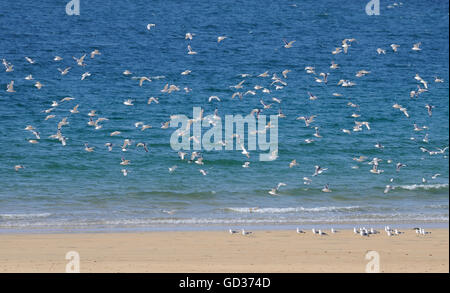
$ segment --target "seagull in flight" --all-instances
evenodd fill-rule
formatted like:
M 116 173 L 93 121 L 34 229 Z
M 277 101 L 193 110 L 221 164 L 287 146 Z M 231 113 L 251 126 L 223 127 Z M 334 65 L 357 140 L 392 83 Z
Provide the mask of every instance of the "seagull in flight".
M 298 120 L 304 120 L 306 127 L 310 127 L 308 126 L 313 122 L 315 117 L 317 116 L 315 115 L 311 115 L 313 116 L 301 116 L 295 119 Z
M 398 47 L 400 47 L 400 45 L 396 44 L 391 44 L 390 46 L 394 52 L 397 52 L 398 51 Z
M 6 72 L 10 72 L 14 71 L 13 67 L 14 67 L 13 65 L 6 61 L 6 59 L 4 59 L 3 58 L 2 63 L 5 67 Z
M 130 164 L 130 160 L 127 160 L 122 157 L 121 160 L 120 166 L 121 165 L 125 166 Z
M 148 147 L 147 149 L 147 144 L 142 142 L 138 143 L 135 145 L 138 147 L 143 147 L 145 152 L 149 152 Z
M 317 165 L 315 167 L 315 171 L 313 175 L 311 176 L 316 176 L 321 174 L 325 171 L 329 169 L 327 168 L 323 168 Z
M 421 46 L 421 42 L 419 42 L 414 44 L 413 45 L 412 50 L 414 51 L 418 51 L 423 50 L 419 47 Z
M 281 186 L 286 186 L 286 184 L 281 182 L 279 183 L 278 183 L 277 187 L 276 187 L 272 189 L 268 192 L 271 195 L 276 196 L 278 195 L 277 191 L 279 190 Z
M 370 171 L 372 173 L 376 174 L 380 174 L 385 171 L 383 170 L 378 170 L 378 165 L 375 165 L 375 163 Z
M 295 158 L 294 160 L 292 160 L 289 164 L 289 168 L 291 168 L 295 166 L 298 166 L 299 165 L 296 160 Z
M 284 39 L 283 40 L 284 44 L 284 48 L 291 48 L 294 42 L 296 42 L 295 40 L 288 42 Z
M 38 81 L 37 81 L 34 86 L 39 89 L 40 89 L 44 86 Z
M 314 95 L 310 92 L 307 92 L 308 95 L 310 100 L 316 100 L 317 98 L 318 97 Z
M 384 147 L 381 143 L 377 142 L 375 145 L 376 148 L 383 149 Z
M 77 65 L 81 66 L 85 66 L 86 64 L 85 65 L 84 60 L 86 56 L 86 55 L 85 53 L 82 57 L 78 58 L 77 58 L 73 56 L 73 59 L 76 61 Z
M 339 65 L 333 61 L 332 60 L 330 67 L 331 69 L 335 69 L 339 68 Z
M 25 58 L 30 64 L 34 64 L 36 62 L 34 60 L 28 57 L 25 57 Z
M 194 38 L 192 37 L 196 35 L 192 33 L 190 33 L 189 32 L 185 34 L 185 38 L 187 41 L 187 39 L 191 40 Z
M 93 58 L 97 55 L 101 55 L 100 51 L 97 49 L 96 49 L 90 53 L 90 58 Z
M 308 185 L 313 181 L 311 179 L 307 177 L 303 177 L 303 181 L 305 182 L 302 182 L 306 185 Z
M 217 38 L 217 42 L 219 43 L 228 37 L 224 36 L 220 36 Z
M 87 143 L 85 143 L 85 151 L 89 152 L 93 152 L 94 151 L 94 147 L 89 147 Z
M 431 177 L 433 180 L 437 178 L 437 177 L 441 175 L 442 174 L 436 173 L 438 174 L 435 174 Z
M 329 189 L 329 185 L 327 183 L 324 188 L 323 187 L 322 192 L 331 192 L 331 189 Z
M 405 167 L 408 165 L 399 162 L 399 163 L 396 164 L 396 170 L 397 172 L 401 170 L 400 169 L 403 167 Z
M 113 144 L 109 142 L 105 143 L 105 145 L 108 149 L 108 151 L 112 151 Z
M 315 133 L 313 135 L 318 138 L 319 138 L 323 137 L 319 134 L 319 127 L 314 127 L 315 131 Z
M 15 92 L 14 87 L 14 81 L 11 81 L 7 86 L 7 90 L 5 91 L 10 92 Z
M 338 47 L 336 48 L 335 49 L 335 50 L 331 52 L 333 55 L 336 55 L 342 52 L 342 49 Z
M 282 70 L 282 74 L 285 79 L 287 78 L 287 74 L 292 71 L 287 69 L 283 71 Z
M 87 77 L 91 76 L 91 73 L 87 72 L 86 72 L 82 74 L 81 79 L 82 80 L 83 80 Z
M 210 96 L 208 100 L 208 102 L 211 102 L 213 100 L 217 100 L 219 103 L 221 101 L 219 97 L 217 96 Z
M 26 168 L 22 165 L 15 165 L 14 167 L 15 171 L 20 171 L 18 170 L 23 169 Z
M 78 109 L 79 105 L 77 104 L 74 108 L 70 110 L 70 113 L 74 114 L 79 113 Z
M 128 99 L 124 101 L 123 104 L 127 106 L 133 106 L 134 105 L 132 99 Z
M 187 46 L 189 56 L 190 55 L 194 55 L 198 53 L 194 51 L 193 51 L 190 45 Z
M 429 117 L 433 116 L 432 115 L 432 109 L 436 107 L 429 104 L 426 104 L 425 107 L 427 110 Z
M 157 104 L 159 104 L 159 102 L 158 98 L 152 97 L 151 96 L 148 100 L 147 104 L 151 104 L 153 102 Z
M 391 190 L 394 188 L 390 185 L 386 185 L 386 186 L 383 193 L 386 194 Z

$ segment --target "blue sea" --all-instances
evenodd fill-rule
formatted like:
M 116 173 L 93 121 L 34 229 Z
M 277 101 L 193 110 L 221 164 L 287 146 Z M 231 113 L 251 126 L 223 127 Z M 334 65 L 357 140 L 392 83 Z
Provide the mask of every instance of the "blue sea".
M 2 64 L 0 72 L 0 232 L 111 231 L 282 227 L 377 225 L 449 225 L 449 165 L 448 156 L 449 132 L 449 1 L 380 1 L 380 15 L 366 15 L 366 1 L 315 1 L 311 0 L 267 1 L 142 1 L 118 1 L 80 0 L 80 15 L 66 15 L 66 1 L 3 0 L 0 6 L 0 58 L 15 67 L 8 73 Z M 192 118 L 193 107 L 202 107 L 206 116 L 217 108 L 219 116 L 249 114 L 252 109 L 263 109 L 260 99 L 273 106 L 260 112 L 265 115 L 277 115 L 280 108 L 286 117 L 278 120 L 278 159 L 269 162 L 259 161 L 259 151 L 251 151 L 249 160 L 239 150 L 200 151 L 204 165 L 182 161 L 170 144 L 170 137 L 177 128 L 162 129 L 160 125 L 179 113 Z M 96 110 L 97 117 L 107 118 L 97 130 L 87 124 L 90 110 Z M 60 129 L 67 145 L 49 137 L 57 133 L 57 125 L 66 116 L 69 123 Z M 428 83 L 429 90 L 411 98 L 409 92 L 425 86 L 414 78 L 417 74 Z M 243 80 L 242 94 L 252 89 L 255 93 L 232 99 L 233 87 Z M 346 39 L 353 39 L 347 53 L 331 54 Z M 377 169 L 385 171 L 374 175 L 368 163 L 374 158 L 382 159 Z M 355 121 L 369 121 L 370 130 L 363 126 L 361 131 L 352 131 Z M 309 127 L 296 117 L 317 115 Z M 169 93 L 160 92 L 166 84 L 178 86 L 180 90 Z M 271 78 L 275 73 L 286 85 L 277 89 Z M 327 84 L 315 81 L 321 72 L 329 74 Z M 40 140 L 24 128 L 30 124 L 39 132 Z M 144 131 L 134 125 L 138 120 L 153 127 Z M 337 84 L 342 78 L 356 84 L 346 88 Z M 78 66 L 73 58 L 85 55 L 84 66 Z M 315 164 L 328 170 L 314 177 Z M 396 103 L 407 109 L 408 117 L 392 106 Z M 132 140 L 125 153 L 121 149 L 124 139 Z M 284 182 L 275 196 L 267 192 Z M 363 69 L 371 72 L 361 78 L 354 75 Z M 147 104 L 148 97 L 157 97 L 160 103 Z M 149 153 L 135 145 L 140 142 L 146 143 Z M 315 67 L 316 75 L 305 72 L 307 66 Z M 50 113 L 42 112 L 52 107 L 52 100 L 59 103 Z M 434 106 L 431 117 L 427 114 L 426 104 Z M 291 48 L 285 48 L 283 40 L 294 41 Z M 102 54 L 91 58 L 89 53 L 96 49 Z M 133 107 L 122 104 L 127 99 L 133 99 Z M 368 157 L 363 163 L 352 159 L 360 156 Z M 140 86 L 137 77 L 150 77 Z M 5 91 L 12 80 L 15 92 Z M 400 44 L 397 53 L 391 49 L 390 44 Z M 132 163 L 126 166 L 120 165 L 122 157 Z M 72 67 L 65 76 L 57 70 Z M 94 148 L 93 152 L 85 152 L 85 143 Z M 218 96 L 221 100 L 208 102 L 209 96 Z M 299 165 L 289 169 L 289 163 L 295 159 Z M 194 34 L 192 41 L 184 38 L 187 32 Z M 420 52 L 410 49 L 420 41 Z M 315 127 L 319 127 L 320 138 L 314 137 Z M 256 84 L 271 91 L 254 90 Z M 308 91 L 317 96 L 316 100 L 309 100 Z M 340 65 L 337 69 L 329 68 L 332 61 Z M 114 144 L 112 152 L 105 145 L 108 141 Z M 188 44 L 197 54 L 188 55 Z M 302 177 L 308 177 L 313 181 L 306 185 Z M 327 183 L 332 192 L 321 191 Z M 37 81 L 44 85 L 40 90 L 34 86 Z M 77 104 L 79 113 L 69 113 Z M 377 48 L 385 49 L 385 54 L 377 54 Z M 396 171 L 398 162 L 407 165 Z M 69 101 L 59 102 L 65 97 L 74 97 Z M 178 166 L 174 172 L 168 172 L 171 166 Z M 268 77 L 257 77 L 268 70 Z M 219 43 L 217 36 L 228 37 Z M 111 136 L 112 131 L 121 131 L 119 135 Z M 414 123 L 423 130 L 414 131 Z M 387 184 L 393 188 L 384 194 Z M 81 80 L 84 72 L 92 74 Z M 434 82 L 437 75 L 444 82 Z M 54 62 L 55 55 L 64 59 Z M 47 114 L 56 116 L 45 121 Z M 281 73 L 290 70 L 285 79 Z M 241 167 L 248 160 L 249 168 Z M 16 164 L 25 167 L 16 171 Z M 375 148 L 378 142 L 385 148 Z M 24 79 L 31 74 L 34 80 Z M 148 31 L 147 24 L 155 24 Z M 25 56 L 35 61 L 32 65 Z

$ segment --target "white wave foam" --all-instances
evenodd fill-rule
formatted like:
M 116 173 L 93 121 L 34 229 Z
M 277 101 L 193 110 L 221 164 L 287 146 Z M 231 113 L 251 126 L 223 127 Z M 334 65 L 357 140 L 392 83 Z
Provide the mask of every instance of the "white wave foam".
M 111 228 L 130 227 L 150 227 L 154 225 L 234 225 L 283 224 L 296 224 L 300 223 L 304 224 L 313 223 L 349 223 L 372 222 L 412 221 L 437 222 L 449 222 L 448 215 L 436 216 L 398 215 L 386 215 L 383 217 L 370 217 L 370 216 L 354 218 L 340 218 L 292 219 L 225 219 L 203 218 L 173 219 L 131 219 L 113 220 L 89 222 L 58 222 L 54 221 L 48 222 L 40 222 L 20 223 L 16 222 L 0 223 L 0 228 L 6 228 L 10 229 L 19 228 L 64 229 L 70 228 L 79 229 L 83 229 L 107 227 Z
M 288 223 L 293 221 L 278 219 L 224 219 L 202 218 L 190 218 L 186 219 L 142 219 L 144 220 L 136 219 L 127 220 L 107 221 L 104 223 L 107 225 L 134 225 L 169 224 L 230 224 L 247 224 L 270 223 Z
M 233 207 L 225 208 L 225 210 L 242 213 L 263 213 L 261 214 L 267 213 L 271 214 L 286 213 L 313 212 L 334 211 L 355 210 L 361 208 L 358 206 L 350 206 L 338 207 L 332 206 L 330 207 L 315 207 L 311 208 L 299 207 L 277 208 L 265 208 L 243 207 Z
M 182 224 L 191 225 L 227 224 L 274 224 L 291 223 L 293 220 L 277 219 L 225 219 L 203 218 L 189 218 L 185 219 L 130 219 L 110 220 L 86 222 L 57 222 L 53 221 L 45 222 L 30 222 L 26 223 L 20 222 L 12 222 L 0 223 L 0 228 L 18 228 L 16 227 L 25 228 L 29 227 L 32 228 L 78 228 L 101 227 L 105 226 L 109 227 L 120 226 L 128 227 L 139 226 L 164 225 L 178 225 Z
M 415 184 L 411 185 L 401 185 L 394 188 L 400 188 L 410 190 L 424 189 L 425 190 L 433 189 L 448 188 L 448 184 Z
M 48 213 L 34 213 L 29 214 L 0 214 L 0 218 L 7 219 L 14 219 L 31 218 L 39 218 L 48 217 L 52 214 Z

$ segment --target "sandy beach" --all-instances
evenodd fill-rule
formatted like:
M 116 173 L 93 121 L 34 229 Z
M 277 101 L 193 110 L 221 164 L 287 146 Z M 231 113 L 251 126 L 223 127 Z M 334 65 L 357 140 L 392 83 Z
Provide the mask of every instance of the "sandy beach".
M 404 230 L 404 234 L 389 237 L 384 233 L 363 237 L 346 230 L 324 236 L 314 235 L 309 231 L 304 234 L 298 234 L 294 231 L 254 231 L 251 235 L 231 234 L 225 231 L 165 232 L 123 233 L 46 234 L 0 234 L 0 272 L 64 272 L 68 262 L 65 258 L 67 252 L 76 251 L 80 255 L 80 272 L 262 272 L 353 272 L 357 273 L 364 272 L 369 261 L 365 258 L 367 251 L 375 251 L 379 254 L 380 272 L 449 272 L 449 229 L 432 229 L 428 235 L 416 235 L 415 230 Z

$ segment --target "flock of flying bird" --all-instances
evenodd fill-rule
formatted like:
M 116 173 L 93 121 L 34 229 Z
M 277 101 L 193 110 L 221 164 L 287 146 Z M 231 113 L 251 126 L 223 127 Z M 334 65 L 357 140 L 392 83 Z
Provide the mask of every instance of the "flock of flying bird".
M 428 92 L 429 84 L 418 73 L 413 77 L 417 82 L 421 83 L 423 87 L 418 83 L 417 90 L 410 91 L 410 98 L 416 98 L 423 93 Z M 329 73 L 320 72 L 318 75 L 313 66 L 306 66 L 305 70 L 307 74 L 312 74 L 317 83 L 323 83 L 327 84 Z M 350 134 L 353 132 L 363 131 L 363 125 L 367 130 L 371 130 L 369 122 L 365 121 L 356 121 L 355 119 L 353 129 L 341 129 L 343 133 Z M 342 47 L 336 47 L 331 53 L 334 55 L 342 53 L 347 54 L 352 42 L 357 40 L 353 38 L 342 40 Z M 378 168 L 382 159 L 375 157 L 367 163 L 373 167 L 369 171 L 374 174 L 380 174 L 385 171 Z M 433 151 L 420 147 L 421 152 L 426 152 L 430 155 L 445 154 L 449 146 L 442 148 L 437 148 Z M 301 116 L 296 119 L 304 121 L 306 127 L 313 123 L 314 119 L 317 115 Z M 346 87 L 351 87 L 357 85 L 353 81 L 341 79 L 336 85 Z M 409 119 L 410 116 L 406 108 L 396 103 L 392 107 L 399 110 Z M 312 176 L 318 176 L 328 169 L 316 165 Z M 283 186 L 287 185 L 281 182 L 268 193 L 272 195 L 278 195 L 277 191 Z M 371 73 L 369 70 L 361 69 L 354 75 L 359 78 Z M 423 105 L 431 118 L 435 106 L 428 104 Z M 420 127 L 415 123 L 413 123 L 414 131 L 423 131 L 428 129 L 427 125 Z M 421 42 L 417 42 L 411 48 L 412 51 L 422 51 Z M 369 159 L 365 156 L 353 157 L 354 161 L 361 163 Z M 394 53 L 397 52 L 400 45 L 391 43 L 390 47 Z M 400 162 L 395 164 L 396 171 L 400 171 L 402 167 L 408 166 Z M 312 135 L 317 138 L 322 138 L 319 132 L 319 127 L 314 127 L 315 133 Z M 331 60 L 330 69 L 338 69 L 340 65 Z M 396 187 L 391 186 L 393 185 L 387 184 L 384 191 L 385 194 Z M 288 42 L 284 40 L 284 48 L 291 48 L 294 41 Z M 347 106 L 359 109 L 360 106 L 348 101 Z M 288 164 L 290 168 L 299 165 L 295 159 Z M 435 76 L 434 83 L 443 83 L 444 79 Z M 386 54 L 386 49 L 377 48 L 376 52 L 379 54 Z M 309 99 L 313 101 L 318 98 L 310 92 L 308 92 Z M 313 181 L 307 177 L 303 177 L 304 184 L 309 184 Z M 322 190 L 324 192 L 332 192 L 327 183 Z M 381 143 L 377 142 L 374 147 L 382 150 L 384 147 Z M 360 117 L 360 114 L 355 112 L 350 116 L 356 119 Z M 428 132 L 423 139 L 423 142 L 429 143 Z M 433 174 L 430 179 L 435 179 L 441 174 Z M 311 143 L 315 140 L 307 138 L 304 142 Z M 343 96 L 338 93 L 333 93 L 333 96 Z M 393 163 L 391 159 L 387 159 L 388 164 Z M 426 178 L 422 178 L 423 183 L 427 182 Z M 390 178 L 390 182 L 394 182 L 394 178 Z M 357 166 L 351 166 L 355 169 L 360 168 Z M 410 140 L 416 140 L 413 136 Z
M 246 78 L 252 75 L 245 73 L 239 74 L 243 81 L 229 87 L 233 92 L 231 96 L 232 101 L 237 97 L 242 100 L 247 95 L 255 96 L 259 92 L 268 94 L 275 90 L 282 90 L 287 84 L 288 75 L 291 70 L 287 69 L 281 72 L 281 76 L 266 71 L 256 76 L 262 79 L 267 78 L 271 79 L 270 87 L 255 85 L 252 89 L 244 90 Z M 340 129 L 344 135 L 349 135 L 353 132 L 370 131 L 372 127 L 368 121 L 358 121 L 361 115 L 357 113 L 360 106 L 348 101 L 347 106 L 355 110 L 351 116 L 355 124 L 352 129 Z M 63 133 L 63 127 L 69 125 L 69 118 L 73 115 L 80 114 L 78 103 L 68 111 L 68 115 L 56 123 L 56 132 L 49 137 L 58 141 L 65 147 L 67 139 Z M 304 143 L 311 143 L 322 137 L 319 126 L 312 126 L 317 115 L 296 117 L 296 121 L 303 121 L 306 127 L 314 129 L 313 138 L 306 138 Z M 365 156 L 353 157 L 353 160 L 359 163 L 365 162 L 372 166 L 370 172 L 374 174 L 380 174 L 384 172 L 380 167 L 382 159 L 375 157 L 370 159 Z M 71 97 L 65 97 L 58 101 L 52 101 L 49 108 L 41 111 L 46 114 L 45 121 L 57 118 L 52 112 L 63 104 L 74 102 L 75 98 Z M 430 84 L 417 73 L 413 78 L 418 82 L 417 88 L 409 93 L 411 98 L 417 98 L 429 90 Z M 314 66 L 305 66 L 305 73 L 311 76 L 316 83 L 327 85 L 330 73 L 324 72 L 317 73 Z M 90 110 L 87 114 L 88 118 L 87 125 L 97 130 L 102 128 L 104 123 L 109 119 L 105 117 L 98 117 L 97 110 Z M 201 166 L 205 164 L 202 153 L 195 151 L 190 154 L 181 151 L 177 153 L 181 160 L 195 163 Z M 340 45 L 331 51 L 331 55 L 347 54 L 356 40 L 352 38 L 345 38 Z M 274 103 L 279 105 L 283 102 L 275 96 L 270 104 L 260 99 L 261 106 L 252 110 L 250 115 L 258 115 L 262 112 L 271 108 Z M 132 76 L 132 80 L 138 80 L 140 88 L 147 82 L 165 78 L 165 76 Z M 40 134 L 34 126 L 26 125 L 25 130 L 30 132 L 35 137 L 27 141 L 32 144 L 39 144 Z M 195 33 L 186 33 L 185 38 L 187 45 L 187 55 L 194 55 L 198 54 L 191 46 L 189 42 L 195 37 Z M 182 90 L 177 85 L 166 83 L 160 93 L 169 94 Z M 195 117 L 189 121 L 189 125 L 185 131 L 179 131 L 179 136 L 190 135 L 190 127 L 193 122 L 205 120 L 202 110 L 200 117 Z M 74 56 L 75 66 L 86 67 L 87 53 L 78 58 Z M 422 146 L 421 151 L 426 152 L 430 155 L 445 154 L 447 147 L 430 151 Z M 39 90 L 45 86 L 29 73 L 24 80 L 34 81 L 34 86 Z M 120 163 L 122 167 L 121 171 L 124 176 L 129 175 L 126 166 L 130 164 L 130 160 L 123 158 Z M 128 148 L 134 144 L 133 139 L 125 138 L 120 150 L 126 152 Z M 281 187 L 286 186 L 282 181 L 268 192 L 271 196 L 277 196 Z M 352 87 L 356 85 L 354 81 L 342 79 L 336 85 L 343 87 Z M 410 118 L 407 108 L 396 103 L 392 107 L 404 114 L 406 118 Z M 312 177 L 319 176 L 328 169 L 316 164 Z M 140 120 L 133 125 L 142 131 L 153 128 Z M 355 74 L 355 78 L 361 78 L 371 73 L 368 69 L 361 69 Z M 14 71 L 14 65 L 3 59 L 3 64 L 7 73 Z M 424 110 L 429 116 L 433 116 L 434 105 L 424 104 Z M 161 123 L 161 129 L 169 129 L 170 121 L 177 116 L 172 114 L 168 120 Z M 294 46 L 295 40 L 290 41 L 283 39 L 283 49 L 289 49 Z M 243 155 L 249 158 L 250 154 L 245 148 L 244 144 L 239 142 L 239 136 L 233 135 L 238 140 Z M 7 85 L 6 92 L 11 93 L 16 92 L 13 79 Z M 135 147 L 141 147 L 145 152 L 149 152 L 148 145 L 144 142 L 136 142 Z M 417 52 L 422 50 L 420 42 L 412 45 L 410 51 Z M 97 48 L 89 54 L 91 60 L 102 54 Z M 159 104 L 159 98 L 149 96 L 147 104 Z M 429 127 L 417 125 L 413 124 L 414 131 L 426 131 Z M 134 99 L 126 99 L 122 104 L 128 107 L 134 106 Z M 58 70 L 62 76 L 69 74 L 71 66 Z M 85 142 L 84 147 L 85 152 L 94 152 L 95 148 Z M 218 96 L 211 96 L 207 99 L 209 103 L 222 101 Z M 402 48 L 397 44 L 391 44 L 390 49 L 395 53 Z M 407 165 L 397 161 L 394 168 L 398 171 Z M 105 142 L 105 147 L 111 152 L 114 145 L 112 142 Z M 295 168 L 299 163 L 295 159 L 288 164 L 289 168 Z M 217 44 L 225 41 L 229 37 L 223 36 L 217 36 Z M 332 61 L 329 68 L 336 71 L 340 65 Z M 122 132 L 117 130 L 110 132 L 110 137 L 120 136 Z M 310 102 L 318 99 L 313 93 L 307 92 Z M 80 80 L 84 80 L 92 75 L 87 71 L 81 75 Z M 306 185 L 311 184 L 312 179 L 305 176 L 302 181 Z M 377 48 L 375 52 L 381 55 L 386 54 L 386 49 Z M 327 183 L 323 188 L 322 192 L 333 192 Z M 36 61 L 29 57 L 24 57 L 29 64 L 34 64 Z M 127 76 L 133 75 L 132 71 L 124 70 L 122 75 Z M 147 30 L 153 30 L 157 24 L 147 24 Z M 387 184 L 384 193 L 388 192 L 395 187 Z M 440 78 L 435 76 L 434 83 L 440 83 L 445 82 Z M 177 165 L 169 167 L 169 172 L 173 173 L 177 169 Z M 373 146 L 381 150 L 384 146 L 379 142 Z M 63 58 L 55 55 L 54 62 L 61 62 Z M 14 165 L 16 171 L 23 169 L 24 165 Z M 184 70 L 180 75 L 189 75 L 192 70 Z M 279 107 L 278 116 L 282 118 L 286 117 Z M 246 161 L 241 167 L 250 168 L 250 162 Z M 200 173 L 205 176 L 209 173 L 203 169 L 199 169 Z M 188 94 L 192 89 L 184 86 L 183 90 Z M 274 158 L 278 158 L 278 149 L 272 154 Z M 198 141 L 198 137 L 190 136 L 189 140 Z M 217 107 L 213 117 L 219 119 Z M 264 132 L 272 127 L 269 122 L 266 126 Z M 338 97 L 343 95 L 335 92 L 333 96 Z M 440 174 L 434 174 L 431 179 L 436 178 Z M 422 141 L 427 142 L 428 134 Z M 393 160 L 386 160 L 389 165 Z M 389 182 L 394 182 L 392 177 Z M 422 182 L 427 182 L 424 177 Z M 356 170 L 359 166 L 353 166 Z

